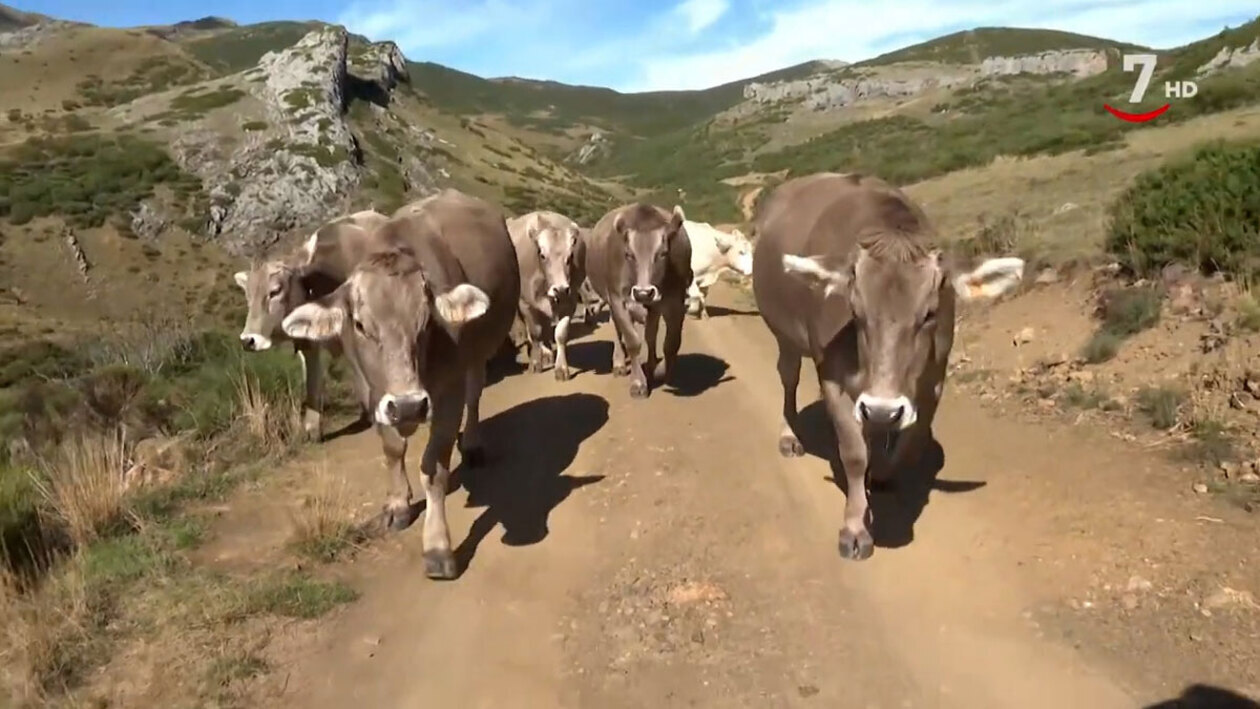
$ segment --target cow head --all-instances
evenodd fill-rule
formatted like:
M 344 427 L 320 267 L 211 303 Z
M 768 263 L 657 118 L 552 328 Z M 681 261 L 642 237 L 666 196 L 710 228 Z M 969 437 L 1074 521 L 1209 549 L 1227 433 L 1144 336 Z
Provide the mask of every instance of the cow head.
M 245 293 L 248 309 L 245 323 L 239 337 L 243 347 L 246 351 L 260 351 L 269 349 L 278 335 L 283 335 L 280 325 L 285 316 L 306 300 L 302 269 L 281 261 L 268 261 L 254 264 L 248 271 L 237 271 L 233 276 L 235 282 Z
M 731 268 L 745 276 L 750 276 L 752 272 L 752 247 L 750 242 L 744 234 L 738 229 L 733 229 L 729 234 L 718 230 L 715 239 L 719 251 Z
M 683 227 L 685 216 L 682 206 L 675 206 L 671 214 L 655 207 L 641 204 L 618 213 L 614 219 L 613 230 L 622 245 L 625 261 L 630 274 L 630 297 L 636 303 L 643 306 L 654 304 L 661 299 L 667 273 L 675 264 L 671 264 L 670 253 L 676 253 L 675 242 L 686 237 Z M 690 267 L 688 253 L 686 268 Z
M 341 286 L 327 296 L 299 306 L 283 320 L 282 328 L 290 337 L 324 341 L 340 338 L 348 352 L 352 352 L 378 399 L 374 414 L 375 422 L 388 426 L 413 425 L 426 421 L 429 411 L 429 387 L 425 384 L 444 380 L 447 369 L 456 365 L 453 359 L 441 356 L 442 344 L 449 345 L 461 326 L 482 316 L 490 306 L 487 293 L 465 281 L 442 289 L 427 275 L 415 253 L 405 246 L 370 254 Z
M 937 308 L 950 309 L 943 316 L 951 321 L 954 295 L 965 301 L 995 297 L 1014 288 L 1023 278 L 1024 261 L 1018 258 L 989 258 L 971 271 L 957 272 L 941 251 L 925 249 L 906 238 L 900 244 L 866 243 L 841 262 L 830 262 L 822 257 L 784 255 L 782 261 L 785 272 L 822 291 L 828 307 L 846 307 L 852 315 L 865 388 L 855 401 L 854 416 L 865 426 L 878 429 L 904 430 L 916 422 L 915 394 L 917 383 L 929 362 L 937 339 Z M 941 334 L 952 337 L 952 330 Z
M 570 282 L 577 263 L 582 256 L 582 245 L 577 224 L 570 223 L 567 228 L 535 219 L 528 227 L 527 233 L 530 240 L 536 248 L 546 285 L 546 296 L 553 301 L 569 297 L 573 289 L 581 285 Z

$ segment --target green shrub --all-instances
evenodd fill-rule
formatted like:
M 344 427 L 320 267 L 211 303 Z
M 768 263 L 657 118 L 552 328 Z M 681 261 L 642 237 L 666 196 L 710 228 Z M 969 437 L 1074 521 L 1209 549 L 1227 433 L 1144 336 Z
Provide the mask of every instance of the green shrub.
M 23 223 L 37 216 L 62 215 L 74 227 L 94 227 L 103 225 L 109 217 L 129 213 L 160 184 L 169 184 L 190 193 L 201 190 L 200 180 L 181 170 L 164 150 L 156 144 L 127 135 L 110 136 L 84 134 L 46 138 L 32 138 L 13 149 L 8 159 L 0 163 L 0 205 L 7 205 L 7 216 L 12 223 Z
M 1220 271 L 1245 278 L 1260 274 L 1260 141 L 1235 144 L 1216 142 L 1203 146 L 1187 159 L 1174 161 L 1143 174 L 1111 205 L 1106 245 L 1134 274 L 1149 275 L 1171 263 L 1183 263 L 1209 273 Z
M 1103 329 L 1094 333 L 1082 348 L 1081 356 L 1087 363 L 1096 364 L 1108 361 L 1118 354 L 1122 339 L 1118 336 Z

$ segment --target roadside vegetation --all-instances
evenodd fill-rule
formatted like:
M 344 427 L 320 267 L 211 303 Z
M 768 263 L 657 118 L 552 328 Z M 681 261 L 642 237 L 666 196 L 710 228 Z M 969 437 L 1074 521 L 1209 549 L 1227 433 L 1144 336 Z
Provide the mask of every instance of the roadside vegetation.
M 258 652 L 269 618 L 314 618 L 355 597 L 354 590 L 304 571 L 269 570 L 240 579 L 192 563 L 190 555 L 203 540 L 208 519 L 203 508 L 301 448 L 300 373 L 290 351 L 244 354 L 231 334 L 196 330 L 171 319 L 118 328 L 120 335 L 78 342 L 34 341 L 0 352 L 0 628 L 0 692 L 19 706 L 35 707 L 99 701 L 90 695 L 89 678 L 137 639 L 160 649 L 171 696 L 196 696 L 219 705 L 231 704 L 242 682 L 267 668 Z M 302 536 L 314 557 L 331 559 L 347 537 L 343 528 L 307 521 Z

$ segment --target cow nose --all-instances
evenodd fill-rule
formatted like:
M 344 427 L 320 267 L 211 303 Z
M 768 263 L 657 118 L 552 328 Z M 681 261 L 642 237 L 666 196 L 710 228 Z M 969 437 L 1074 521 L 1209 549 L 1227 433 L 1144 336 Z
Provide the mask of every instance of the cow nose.
M 556 284 L 550 286 L 548 289 L 547 294 L 549 298 L 555 299 L 567 296 L 570 291 L 569 285 L 565 284 Z
M 427 420 L 430 405 L 427 393 L 420 391 L 398 395 L 388 394 L 381 397 L 377 407 L 377 423 L 392 426 L 405 423 L 421 423 Z
M 859 396 L 855 408 L 855 415 L 860 423 L 878 428 L 903 429 L 911 425 L 914 421 L 914 405 L 905 395 L 890 399 L 870 396 L 864 394 Z
M 257 344 L 256 339 L 253 335 L 247 334 L 241 334 L 240 339 L 243 349 L 247 351 L 253 351 L 257 349 Z
M 643 304 L 649 304 L 655 301 L 658 297 L 658 289 L 654 286 L 643 287 L 635 286 L 631 288 L 631 296 L 637 302 Z

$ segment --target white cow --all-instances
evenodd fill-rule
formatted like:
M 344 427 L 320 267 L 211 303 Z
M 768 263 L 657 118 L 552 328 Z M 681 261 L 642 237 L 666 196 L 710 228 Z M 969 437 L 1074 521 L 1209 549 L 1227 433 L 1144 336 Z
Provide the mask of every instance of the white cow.
M 717 280 L 723 271 L 729 270 L 749 277 L 752 271 L 752 246 L 746 236 L 736 228 L 729 233 L 718 229 L 707 223 L 687 220 L 684 224 L 692 249 L 691 263 L 694 277 L 687 293 L 688 314 L 702 318 L 707 317 L 705 302 L 708 290 Z

